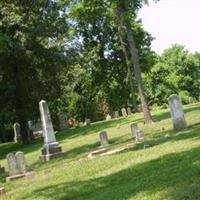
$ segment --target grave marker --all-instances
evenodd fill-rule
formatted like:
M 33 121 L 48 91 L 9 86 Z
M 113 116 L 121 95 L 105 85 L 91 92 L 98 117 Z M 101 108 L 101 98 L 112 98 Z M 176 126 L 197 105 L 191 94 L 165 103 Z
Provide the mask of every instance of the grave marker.
M 21 138 L 21 129 L 20 124 L 16 122 L 16 124 L 15 122 L 13 126 L 14 132 L 14 142 L 19 142 Z
M 108 145 L 109 144 L 108 139 L 107 132 L 105 131 L 101 131 L 99 134 L 101 145 L 102 146 Z
M 124 108 L 121 109 L 122 115 L 123 117 L 127 117 L 128 116 L 127 113 L 126 109 Z
M 49 110 L 48 106 L 46 102 L 46 101 L 43 100 L 39 102 L 39 106 L 41 119 L 43 131 L 44 141 L 44 145 L 42 151 L 42 155 L 40 156 L 40 160 L 43 161 L 48 161 L 53 158 L 63 155 L 62 149 L 63 148 L 59 147 L 59 143 L 56 140 L 53 127 Z
M 183 109 L 181 100 L 178 95 L 174 94 L 169 97 L 169 106 L 170 110 L 173 123 L 173 126 L 175 131 L 179 131 L 183 130 L 187 128 L 187 126 L 185 118 Z
M 21 178 L 26 176 L 30 176 L 28 175 L 33 174 L 32 172 L 28 172 L 27 174 L 26 170 L 26 166 L 24 153 L 20 151 L 19 150 L 16 154 L 12 153 L 10 153 L 7 155 L 7 159 L 9 171 L 9 177 L 6 178 L 6 181 L 10 181 Z

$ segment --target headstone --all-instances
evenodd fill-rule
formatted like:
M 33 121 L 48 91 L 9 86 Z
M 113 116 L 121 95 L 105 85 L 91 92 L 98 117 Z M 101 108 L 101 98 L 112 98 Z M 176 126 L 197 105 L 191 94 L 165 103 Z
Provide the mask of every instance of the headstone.
M 131 126 L 131 129 L 132 137 L 136 137 L 136 131 L 140 130 L 139 129 L 137 123 L 133 123 L 129 126 Z
M 127 113 L 126 109 L 124 108 L 121 109 L 122 115 L 123 117 L 127 117 L 128 116 Z
M 7 155 L 7 159 L 9 171 L 9 176 L 11 177 L 19 174 L 17 163 L 16 158 L 14 153 L 10 153 Z
M 39 120 L 35 121 L 28 121 L 28 126 L 29 130 L 33 133 L 34 138 L 41 137 L 43 136 L 42 125 L 41 121 Z
M 30 176 L 28 175 L 33 174 L 32 172 L 28 172 L 27 174 L 26 170 L 26 166 L 24 153 L 20 151 L 19 150 L 16 154 L 12 153 L 10 153 L 7 155 L 7 159 L 9 171 L 9 177 L 6 178 L 6 181 L 10 181 L 21 178 L 25 176 Z
M 58 114 L 59 122 L 59 128 L 61 131 L 64 130 L 68 129 L 68 121 L 67 123 L 68 119 L 67 113 L 63 112 L 61 112 Z
M 141 130 L 137 130 L 136 133 L 136 141 L 137 143 L 141 143 L 144 142 L 144 132 Z
M 15 155 L 18 169 L 20 174 L 25 174 L 26 172 L 26 166 L 24 153 L 20 151 L 18 151 Z
M 107 113 L 106 120 L 111 120 L 111 117 L 109 113 L 108 115 Z
M 91 125 L 91 121 L 88 117 L 86 120 L 85 118 L 85 123 L 83 123 L 87 126 L 90 126 Z
M 61 148 L 56 140 L 53 127 L 49 110 L 48 106 L 46 102 L 46 101 L 43 100 L 39 102 L 39 106 L 41 119 L 43 131 L 44 141 L 44 145 L 42 151 L 42 155 L 40 156 L 40 160 L 43 161 L 48 161 L 53 158 L 63 155 L 62 148 Z
M 13 126 L 14 132 L 14 140 L 15 142 L 19 142 L 21 138 L 21 129 L 20 124 L 16 122 L 16 124 L 15 122 Z
M 114 114 L 114 118 L 119 118 L 119 111 L 115 111 Z
M 105 131 L 101 131 L 99 134 L 101 145 L 102 146 L 108 145 L 109 144 L 108 139 L 107 132 Z
M 185 118 L 183 109 L 181 100 L 178 95 L 177 95 L 174 94 L 169 97 L 169 106 L 170 110 L 173 123 L 173 126 L 175 131 L 179 131 L 183 130 L 187 128 L 187 126 Z
M 132 113 L 130 106 L 129 108 L 128 106 L 127 111 L 128 115 L 131 115 Z

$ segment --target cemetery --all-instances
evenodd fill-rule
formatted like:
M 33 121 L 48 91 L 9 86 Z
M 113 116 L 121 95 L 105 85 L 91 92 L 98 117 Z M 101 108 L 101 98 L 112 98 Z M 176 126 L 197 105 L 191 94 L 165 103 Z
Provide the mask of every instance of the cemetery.
M 71 128 L 54 135 L 49 109 L 45 101 L 40 102 L 41 119 L 43 126 L 44 138 L 36 138 L 32 144 L 23 146 L 16 142 L 0 145 L 1 152 L 0 163 L 6 169 L 1 174 L 1 199 L 95 199 L 123 199 L 124 195 L 131 198 L 133 195 L 135 200 L 147 195 L 148 199 L 165 199 L 166 192 L 173 199 L 184 199 L 188 196 L 199 197 L 199 156 L 200 134 L 199 136 L 200 121 L 198 115 L 200 115 L 200 103 L 192 104 L 182 107 L 179 103 L 176 112 L 181 119 L 179 120 L 174 116 L 174 106 L 167 109 L 153 112 L 154 124 L 144 126 L 141 113 L 132 114 L 126 117 L 121 117 L 94 123 L 88 126 L 86 124 L 79 128 Z M 183 123 L 184 129 L 177 131 L 177 127 L 183 127 L 179 125 L 174 125 L 174 123 Z M 52 159 L 50 155 L 52 152 L 62 154 Z M 141 139 L 141 135 L 137 136 L 141 130 L 145 137 Z M 41 148 L 42 152 L 43 161 L 50 160 L 46 162 L 41 162 Z M 164 131 L 160 130 L 162 126 L 166 129 Z M 149 181 L 154 185 L 148 185 Z M 126 195 L 122 191 L 126 189 Z M 173 184 L 170 182 L 173 178 Z M 185 125 L 187 120 L 187 128 Z M 81 132 L 85 132 L 84 136 Z
M 32 1 L 24 0 L 0 0 L 0 200 L 200 200 L 200 47 L 199 35 L 200 1 L 162 0 L 51 0 Z

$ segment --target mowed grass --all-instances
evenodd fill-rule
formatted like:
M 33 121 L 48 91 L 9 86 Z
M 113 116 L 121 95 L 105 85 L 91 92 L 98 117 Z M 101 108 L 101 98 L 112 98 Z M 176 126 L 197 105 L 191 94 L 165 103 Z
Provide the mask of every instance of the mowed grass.
M 143 117 L 141 113 L 134 114 L 126 118 L 122 118 L 95 123 L 88 127 L 82 127 L 78 129 L 72 129 L 65 132 L 58 133 L 56 136 L 66 155 L 61 158 L 55 159 L 46 163 L 40 163 L 38 159 L 43 142 L 41 139 L 36 140 L 33 144 L 22 146 L 12 143 L 0 145 L 0 163 L 7 168 L 6 154 L 12 151 L 22 150 L 25 154 L 27 163 L 30 169 L 35 170 L 35 176 L 30 179 L 23 179 L 8 183 L 5 183 L 5 177 L 1 177 L 1 181 L 0 186 L 5 187 L 7 194 L 1 199 L 7 199 L 20 200 L 24 199 L 37 200 L 119 200 L 164 200 L 196 200 L 200 199 L 200 104 L 194 104 L 185 106 L 186 118 L 188 125 L 188 129 L 177 134 L 172 129 L 172 124 L 168 110 L 152 111 L 155 124 L 149 125 L 143 125 L 142 121 Z M 90 160 L 87 159 L 87 154 L 93 150 L 98 149 L 100 143 L 98 132 L 101 130 L 107 130 L 110 143 L 108 148 L 112 149 L 129 144 L 133 144 L 132 148 L 123 152 L 110 156 L 100 157 Z M 137 144 L 131 139 L 130 122 L 138 122 L 140 127 L 145 133 L 145 144 L 150 144 L 149 148 L 144 149 L 142 144 Z M 164 127 L 164 131 L 160 130 Z

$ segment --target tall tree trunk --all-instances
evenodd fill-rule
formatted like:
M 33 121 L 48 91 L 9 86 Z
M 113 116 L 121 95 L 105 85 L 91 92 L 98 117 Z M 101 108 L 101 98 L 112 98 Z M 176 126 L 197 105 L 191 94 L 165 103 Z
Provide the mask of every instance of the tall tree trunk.
M 152 123 L 152 118 L 150 112 L 145 95 L 143 81 L 142 82 L 141 70 L 139 65 L 139 61 L 138 52 L 137 52 L 135 43 L 134 39 L 133 32 L 129 23 L 126 24 L 127 32 L 127 36 L 130 50 L 132 63 L 133 63 L 133 67 L 135 75 L 135 76 L 138 86 L 139 93 L 141 101 L 142 111 L 143 109 L 144 119 L 145 123 Z
M 128 70 L 128 73 L 127 74 L 130 88 L 132 103 L 135 111 L 137 111 L 137 106 L 135 94 L 134 88 L 134 84 L 132 79 L 132 75 L 130 65 L 131 63 L 129 61 L 128 54 L 126 46 L 126 43 L 124 42 L 123 25 L 122 18 L 120 16 L 120 11 L 117 7 L 115 11 L 115 12 L 118 31 L 121 45 L 122 49 L 125 59 Z
M 123 25 L 121 26 L 126 28 L 128 44 L 131 57 L 132 65 L 133 63 L 133 68 L 134 72 L 138 87 L 141 103 L 142 108 L 144 116 L 144 121 L 147 125 L 147 123 L 152 123 L 152 118 L 150 112 L 145 95 L 143 81 L 142 82 L 141 70 L 139 64 L 139 58 L 135 43 L 133 31 L 131 27 L 129 20 L 124 20 L 125 15 L 128 10 L 125 6 L 124 8 L 121 3 L 118 3 L 117 8 L 119 13 L 118 14 L 121 19 L 122 24 Z

